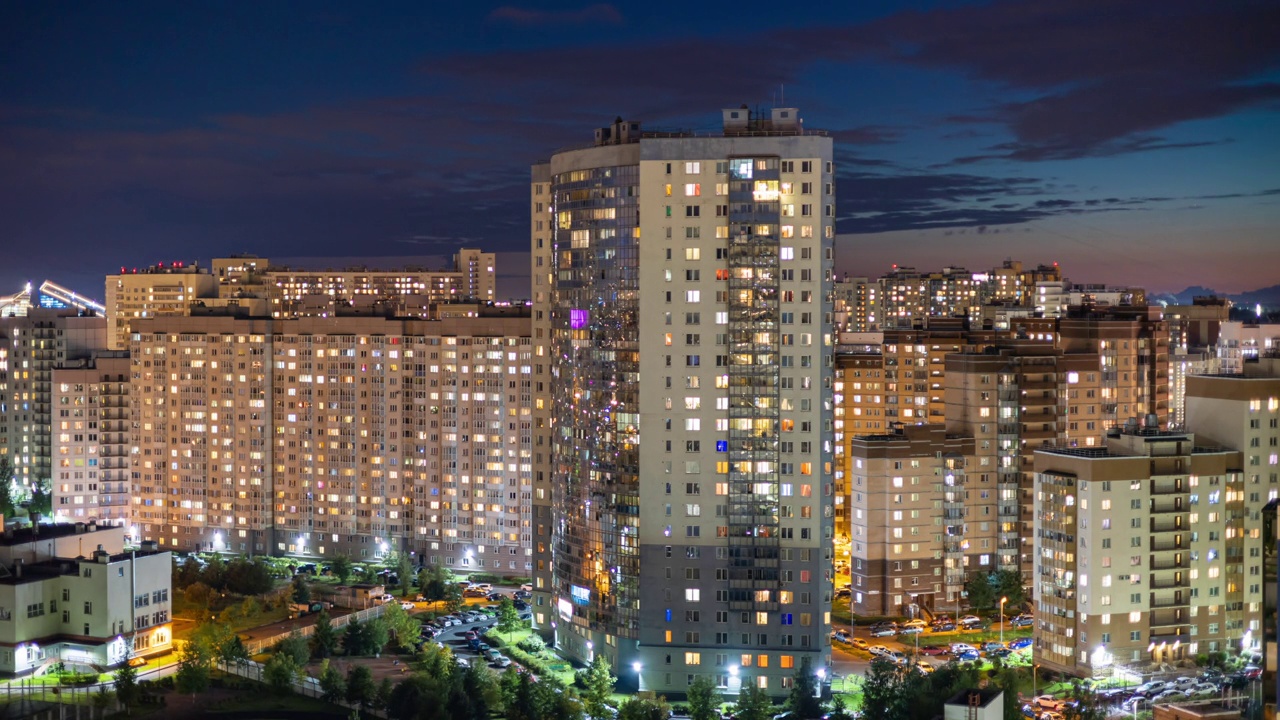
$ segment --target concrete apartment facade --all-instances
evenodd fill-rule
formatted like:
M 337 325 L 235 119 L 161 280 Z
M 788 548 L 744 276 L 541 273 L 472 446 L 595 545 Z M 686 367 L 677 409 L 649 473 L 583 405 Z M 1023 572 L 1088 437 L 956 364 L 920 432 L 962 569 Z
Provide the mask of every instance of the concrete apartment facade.
M 975 457 L 973 438 L 949 435 L 941 424 L 899 426 L 891 433 L 853 437 L 849 442 L 851 539 L 850 544 L 851 606 L 854 613 L 864 615 L 914 615 L 916 605 L 933 611 L 958 610 L 965 582 L 969 573 L 995 569 L 997 528 L 995 472 L 992 467 L 980 468 Z
M 1104 448 L 1043 448 L 1035 453 L 1036 517 L 1035 521 L 1036 659 L 1045 667 L 1083 678 L 1105 673 L 1111 665 L 1122 665 L 1137 671 L 1215 651 L 1235 650 L 1247 632 L 1259 633 L 1262 595 L 1261 576 L 1252 574 L 1261 562 L 1261 541 L 1247 508 L 1245 479 L 1239 451 L 1200 446 L 1193 434 L 1166 431 L 1134 422 L 1109 432 Z
M 91 359 L 54 369 L 52 377 L 52 415 L 53 465 L 51 482 L 53 518 L 55 522 L 95 522 L 105 525 L 127 525 L 130 519 L 132 508 L 131 450 L 133 437 L 129 394 L 132 365 L 126 352 L 103 351 Z
M 70 524 L 43 524 L 35 528 L 9 529 L 0 540 L 0 675 L 30 675 L 43 666 L 60 661 L 87 671 L 91 665 L 110 667 L 130 657 L 168 651 L 172 642 L 171 609 L 171 554 L 147 545 L 140 549 L 124 548 L 125 528 L 80 523 Z
M 832 286 L 834 198 L 831 139 L 802 130 L 794 109 L 777 109 L 763 122 L 744 109 L 725 110 L 723 135 L 643 134 L 638 123 L 620 121 L 597 132 L 596 146 L 555 154 L 548 166 L 534 167 L 534 187 L 545 186 L 554 216 L 533 216 L 535 246 L 539 221 L 551 220 L 552 256 L 534 251 L 535 324 L 541 311 L 549 324 L 546 407 L 550 443 L 544 462 L 552 488 L 549 570 L 535 572 L 554 610 L 551 631 L 562 652 L 585 661 L 603 653 L 628 684 L 667 695 L 682 694 L 697 675 L 710 676 L 731 696 L 749 681 L 775 695 L 785 694 L 803 658 L 820 668 L 828 662 L 832 559 Z M 549 287 L 538 286 L 537 275 L 548 275 Z
M 365 317 L 281 320 L 228 317 L 178 317 L 139 321 L 132 338 L 134 450 L 134 526 L 139 537 L 175 549 L 375 559 L 397 549 L 461 571 L 480 570 L 520 576 L 530 572 L 531 360 L 528 316 L 508 316 L 429 320 Z
M 53 479 L 53 438 L 50 428 L 55 419 L 53 400 L 53 374 L 56 367 L 86 359 L 104 348 L 108 340 L 106 320 L 100 316 L 80 315 L 77 311 L 32 308 L 26 316 L 0 318 L 0 455 L 9 458 L 17 482 L 30 488 L 34 482 Z
M 108 324 L 108 348 L 112 350 L 129 350 L 129 338 L 135 321 L 146 318 L 187 315 L 192 302 L 199 298 L 216 298 L 218 294 L 218 280 L 208 270 L 193 263 L 174 262 L 169 264 L 163 263 L 140 269 L 121 268 L 120 274 L 105 276 L 105 305 Z

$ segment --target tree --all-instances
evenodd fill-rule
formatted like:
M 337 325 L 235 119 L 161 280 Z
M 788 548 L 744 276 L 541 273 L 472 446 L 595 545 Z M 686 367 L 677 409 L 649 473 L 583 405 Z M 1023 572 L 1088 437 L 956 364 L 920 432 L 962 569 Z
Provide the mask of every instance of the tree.
M 823 714 L 821 702 L 819 697 L 820 691 L 815 673 L 812 667 L 810 657 L 804 656 L 796 673 L 794 682 L 787 700 L 787 708 L 802 720 L 818 718 Z
M 965 590 L 971 608 L 976 611 L 984 611 L 992 609 L 998 600 L 991 582 L 989 573 L 977 572 L 971 575 L 965 586 Z
M 292 598 L 294 603 L 309 605 L 311 601 L 310 589 L 303 576 L 299 575 L 294 578 L 292 586 Z
M 457 612 L 465 603 L 462 589 L 456 582 L 452 582 L 445 585 L 443 600 L 446 608 L 450 613 Z
M 351 656 L 364 654 L 368 643 L 367 636 L 366 626 L 357 619 L 352 619 L 347 625 L 343 635 L 343 639 L 342 643 L 345 655 Z
M 689 713 L 691 720 L 718 720 L 717 710 L 723 701 L 712 678 L 706 675 L 698 675 L 689 687 L 687 695 Z
M 743 677 L 740 691 L 734 714 L 738 720 L 769 720 L 773 714 L 773 703 L 766 691 L 761 688 L 749 677 Z
M 611 716 L 605 708 L 616 682 L 616 677 L 612 674 L 609 661 L 603 654 L 597 654 L 585 674 L 584 681 L 585 688 L 582 695 L 586 708 L 587 715 L 594 720 L 603 720 Z
M 670 713 L 670 707 L 663 697 L 655 700 L 632 696 L 625 700 L 618 708 L 618 720 L 667 720 Z
M 848 710 L 843 695 L 839 694 L 833 694 L 830 704 L 830 708 L 827 716 L 828 720 L 852 720 L 852 715 Z
M 501 633 L 508 636 L 519 629 L 523 624 L 519 616 L 519 612 L 515 609 L 512 601 L 508 596 L 503 596 L 499 603 L 497 618 L 497 630 Z
M 131 714 L 132 707 L 141 695 L 137 677 L 137 669 L 130 664 L 132 653 L 126 652 L 123 662 L 113 675 L 115 693 L 118 700 L 124 707 L 127 715 Z
M 1107 716 L 1107 708 L 1105 703 L 1101 702 L 1094 690 L 1076 681 L 1072 685 L 1069 695 L 1075 703 L 1069 704 L 1064 708 L 1063 713 L 1065 720 L 1104 720 Z
M 872 662 L 863 684 L 863 716 L 869 718 L 879 718 L 885 720 L 900 720 L 901 716 L 899 709 L 900 676 L 894 664 L 878 656 Z
M 395 638 L 397 647 L 402 650 L 409 650 L 413 648 L 420 636 L 420 623 L 408 613 L 397 603 L 389 603 L 386 608 L 380 620 Z
M 251 596 L 264 594 L 272 590 L 275 584 L 270 563 L 261 558 L 251 560 L 244 557 L 236 557 L 226 564 L 224 577 L 226 590 L 238 594 Z
M 310 660 L 310 649 L 308 641 L 296 629 L 274 647 L 274 655 L 284 655 L 290 657 L 293 661 L 295 668 L 302 668 Z
M 281 694 L 287 694 L 292 692 L 292 684 L 300 672 L 300 667 L 289 653 L 276 652 L 268 661 L 263 670 L 263 677 L 269 687 Z
M 319 676 L 319 683 L 323 698 L 326 702 L 335 703 L 345 698 L 346 685 L 345 678 L 326 658 L 323 662 Z
M 1021 674 L 1017 669 L 1005 666 L 996 674 L 995 681 L 1003 692 L 1003 714 L 1004 720 L 1023 720 L 1019 698 L 1019 689 Z
M 90 700 L 92 707 L 98 710 L 98 717 L 105 717 L 106 710 L 110 705 L 113 698 L 113 694 L 107 690 L 105 686 L 100 686 L 97 693 L 93 694 Z
M 52 500 L 51 481 L 48 479 L 42 479 L 35 482 L 31 490 L 31 498 L 28 505 L 28 514 L 34 517 L 37 514 L 47 518 L 52 515 Z
M 325 609 L 319 613 L 311 640 L 311 646 L 313 655 L 318 658 L 328 658 L 336 653 L 339 640 L 336 632 L 332 625 L 329 614 Z
M 998 604 L 1000 598 L 1007 598 L 1006 609 L 1020 609 L 1025 603 L 1024 587 L 1021 574 L 1018 570 L 1008 569 L 1001 569 L 991 573 L 990 582 L 993 588 L 993 603 Z
M 16 491 L 14 480 L 14 472 L 9 459 L 5 456 L 0 458 L 0 514 L 7 518 L 13 517 L 17 514 Z
M 331 571 L 337 578 L 340 584 L 346 585 L 353 573 L 353 566 L 350 557 L 346 555 L 338 555 L 332 560 Z
M 216 658 L 224 667 L 247 664 L 250 659 L 247 649 L 238 635 L 231 635 L 219 644 L 216 651 Z
M 363 709 L 373 701 L 376 691 L 371 672 L 368 667 L 361 665 L 356 665 L 349 670 L 346 680 L 346 690 L 345 699 L 350 703 L 358 705 Z
M 375 618 L 366 623 L 367 646 L 367 650 L 366 654 L 380 654 L 388 643 L 390 638 L 390 630 L 387 623 L 381 618 Z
M 182 645 L 178 654 L 178 670 L 176 674 L 176 686 L 179 692 L 194 695 L 207 689 L 209 684 L 212 657 L 207 644 L 198 638 L 194 637 Z
M 373 707 L 378 710 L 384 710 L 389 707 L 394 688 L 392 683 L 389 677 L 384 677 L 376 689 L 373 703 Z
M 407 551 L 402 551 L 398 553 L 397 574 L 400 585 L 400 592 L 401 596 L 408 596 L 412 590 L 413 572 L 413 568 L 412 559 Z

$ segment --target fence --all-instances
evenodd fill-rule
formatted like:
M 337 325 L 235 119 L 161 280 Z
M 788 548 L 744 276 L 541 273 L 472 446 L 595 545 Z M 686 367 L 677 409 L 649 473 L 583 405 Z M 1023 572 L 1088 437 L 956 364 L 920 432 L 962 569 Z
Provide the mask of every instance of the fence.
M 255 655 L 265 652 L 289 636 L 294 632 L 298 632 L 304 638 L 309 637 L 315 633 L 315 623 L 270 637 L 244 642 L 246 649 L 250 655 Z M 372 618 L 380 617 L 386 611 L 386 604 L 361 610 L 347 615 L 332 618 L 331 623 L 335 629 L 344 627 L 350 623 L 353 618 L 360 621 L 365 622 Z

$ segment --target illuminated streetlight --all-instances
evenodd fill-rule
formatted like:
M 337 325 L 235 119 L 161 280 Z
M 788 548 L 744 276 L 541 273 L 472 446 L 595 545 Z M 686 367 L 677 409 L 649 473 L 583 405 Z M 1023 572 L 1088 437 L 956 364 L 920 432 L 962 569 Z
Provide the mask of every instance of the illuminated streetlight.
M 1004 607 L 1007 602 L 1007 597 L 1002 597 L 1000 601 L 1000 615 L 999 619 L 1000 623 L 1000 642 L 1003 647 L 1004 644 L 1003 637 L 1003 633 L 1005 620 Z
M 642 664 L 638 661 L 632 663 L 632 668 L 635 673 L 640 673 L 642 669 Z

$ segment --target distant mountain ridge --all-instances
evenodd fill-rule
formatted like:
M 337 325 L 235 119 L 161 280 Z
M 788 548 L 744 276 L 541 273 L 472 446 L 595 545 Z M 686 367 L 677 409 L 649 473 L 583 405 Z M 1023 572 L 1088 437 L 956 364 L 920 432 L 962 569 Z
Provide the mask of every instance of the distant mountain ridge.
M 1238 305 L 1250 306 L 1258 304 L 1271 307 L 1280 306 L 1280 283 L 1272 286 L 1236 294 L 1220 293 L 1212 289 L 1199 286 L 1189 287 L 1178 293 L 1154 293 L 1148 295 L 1148 301 L 1162 301 L 1172 305 L 1189 305 L 1193 303 L 1193 298 L 1214 295 L 1227 298 Z

